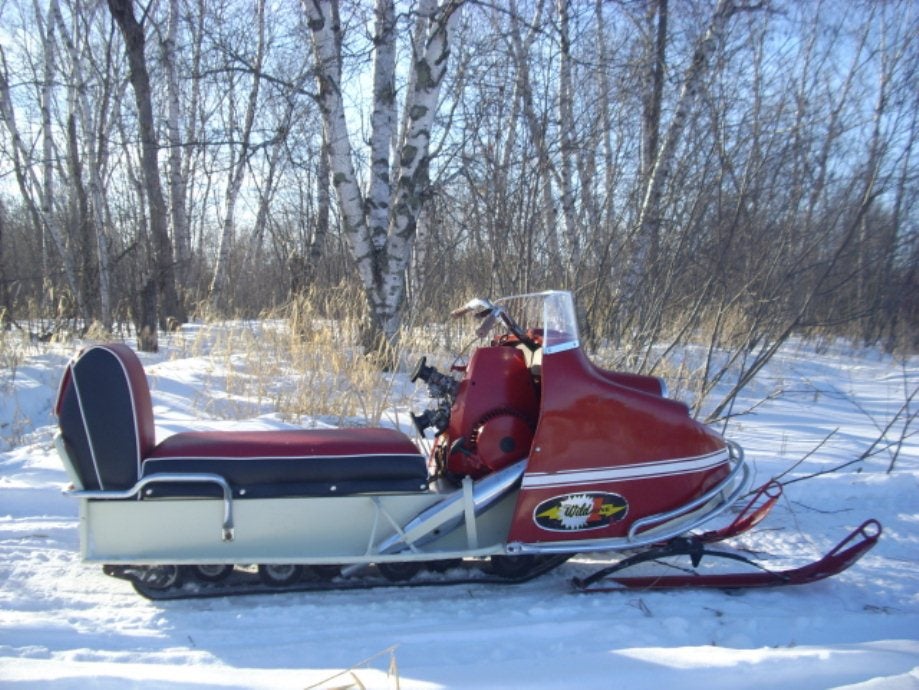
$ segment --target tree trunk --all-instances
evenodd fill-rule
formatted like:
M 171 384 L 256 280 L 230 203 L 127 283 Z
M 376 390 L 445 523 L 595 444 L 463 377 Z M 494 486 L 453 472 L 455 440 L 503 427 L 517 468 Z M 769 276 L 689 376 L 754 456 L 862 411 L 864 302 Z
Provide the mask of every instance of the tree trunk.
M 184 110 L 186 116 L 185 141 L 190 144 L 199 140 L 199 131 L 205 130 L 205 115 L 201 113 L 202 87 L 200 76 L 204 57 L 204 47 L 205 25 L 207 20 L 206 7 L 206 0 L 196 0 L 195 5 L 195 23 L 191 40 L 191 72 L 192 76 L 191 91 L 187 105 Z M 203 147 L 188 145 L 183 148 L 182 174 L 187 190 L 196 190 L 199 157 Z M 196 253 L 194 249 L 196 245 L 193 228 L 193 220 L 191 215 L 193 204 L 186 203 L 186 222 L 188 226 L 189 256 L 190 262 Z M 198 287 L 200 283 L 199 271 L 194 263 L 189 263 L 185 270 L 186 280 L 184 285 Z M 199 230 L 197 246 L 197 256 L 203 255 L 201 244 L 204 233 Z M 210 174 L 204 182 L 205 191 L 200 195 L 206 199 L 211 183 Z M 190 299 L 198 299 L 200 296 L 196 290 Z
M 371 171 L 368 193 L 365 201 L 367 221 L 374 251 L 380 251 L 386 245 L 390 211 L 391 191 L 390 168 L 390 149 L 393 142 L 396 114 L 396 91 L 395 78 L 396 56 L 396 20 L 393 0 L 377 0 L 375 12 L 376 18 L 374 42 L 375 47 L 373 69 L 373 109 L 371 121 L 370 158 Z
M 176 264 L 176 278 L 179 285 L 188 285 L 191 259 L 191 246 L 188 219 L 186 209 L 186 179 L 182 156 L 183 144 L 181 133 L 180 90 L 176 64 L 179 17 L 179 0 L 169 0 L 169 10 L 167 36 L 163 44 L 163 58 L 166 81 L 168 106 L 167 128 L 169 144 L 169 192 L 170 212 Z M 195 118 L 193 111 L 189 119 Z
M 158 145 L 152 107 L 151 87 L 145 60 L 145 40 L 143 27 L 135 18 L 132 0 L 108 0 L 108 7 L 125 40 L 126 53 L 130 69 L 130 79 L 135 96 L 142 148 L 141 163 L 148 204 L 150 229 L 154 248 L 154 274 L 159 302 L 158 319 L 160 325 L 165 328 L 167 321 L 185 322 L 186 317 L 177 297 L 173 253 L 168 231 L 166 208 L 159 176 L 158 157 Z M 151 334 L 144 345 L 155 349 L 157 345 L 155 334 Z
M 67 170 L 70 180 L 69 205 L 67 219 L 68 235 L 71 241 L 69 249 L 76 258 L 79 269 L 79 278 L 80 302 L 86 306 L 87 313 L 81 315 L 88 321 L 98 316 L 98 304 L 95 298 L 97 293 L 90 281 L 95 272 L 94 254 L 92 250 L 94 243 L 94 230 L 90 212 L 90 206 L 83 177 L 83 165 L 80 157 L 78 132 L 76 123 L 77 115 L 73 110 L 76 106 L 71 102 L 71 111 L 68 115 L 66 125 L 67 153 Z
M 9 282 L 5 273 L 4 246 L 4 230 L 6 219 L 6 209 L 1 197 L 0 200 L 0 330 L 6 330 L 10 321 L 14 318 L 13 311 L 13 306 L 9 297 L 10 292 L 9 287 Z
M 666 56 L 668 13 L 668 0 L 655 0 L 647 5 L 647 28 L 649 36 L 646 46 L 646 63 L 643 67 L 644 81 L 642 92 L 642 128 L 641 173 L 642 185 L 646 186 L 651 174 L 658 150 Z
M 329 149 L 327 140 L 324 135 L 316 168 L 316 198 L 317 207 L 315 223 L 309 245 L 308 258 L 310 269 L 314 274 L 319 262 L 330 226 L 331 203 L 330 184 Z
M 247 166 L 252 153 L 250 143 L 260 89 L 262 66 L 265 50 L 265 0 L 258 0 L 256 7 L 256 23 L 258 39 L 255 61 L 251 67 L 252 73 L 252 81 L 248 97 L 246 111 L 242 128 L 239 152 L 231 171 L 225 195 L 225 213 L 218 251 L 217 261 L 209 291 L 211 300 L 220 308 L 225 308 L 229 302 L 229 274 L 230 252 L 235 231 L 235 210 Z
M 61 258 L 66 283 L 77 303 L 77 310 L 80 315 L 85 317 L 85 307 L 82 303 L 73 256 L 67 249 L 67 243 L 61 234 L 58 225 L 54 223 L 50 209 L 43 199 L 45 192 L 29 157 L 29 151 L 19 132 L 10 93 L 7 65 L 2 46 L 0 44 L 0 117 L 5 123 L 10 135 L 12 147 L 11 155 L 18 186 L 33 223 L 36 232 L 51 238 L 56 251 Z M 32 190 L 37 190 L 39 197 L 37 202 Z
M 520 99 L 529 134 L 535 145 L 538 164 L 538 181 L 541 195 L 542 213 L 542 223 L 546 232 L 549 258 L 552 262 L 561 263 L 562 254 L 558 238 L 558 214 L 553 194 L 552 175 L 552 164 L 549 153 L 549 145 L 546 139 L 547 123 L 541 119 L 535 108 L 529 67 L 531 62 L 530 51 L 538 32 L 543 6 L 543 0 L 538 0 L 534 9 L 534 15 L 529 24 L 530 28 L 524 40 L 520 37 L 519 20 L 514 21 L 510 29 L 511 48 L 516 75 L 513 99 Z M 516 6 L 512 5 L 513 18 L 517 19 Z
M 659 238 L 661 219 L 660 215 L 663 192 L 671 174 L 677 146 L 680 142 L 692 108 L 697 99 L 702 80 L 709 70 L 712 56 L 718 45 L 730 19 L 738 10 L 733 0 L 718 0 L 707 29 L 695 46 L 689 66 L 686 68 L 673 114 L 662 140 L 655 150 L 649 154 L 653 156 L 644 184 L 642 198 L 630 262 L 625 272 L 625 283 L 621 295 L 622 301 L 628 303 L 635 299 L 639 291 L 639 284 L 648 271 L 650 258 Z M 666 16 L 659 17 L 658 34 L 666 30 Z M 662 46 L 655 40 L 656 51 L 660 51 Z M 662 3 L 660 10 L 666 13 L 666 4 Z M 653 108 L 653 96 L 648 102 Z M 652 89 L 657 87 L 652 78 Z
M 42 41 L 44 48 L 43 78 L 41 92 L 42 151 L 43 159 L 43 177 L 42 216 L 50 219 L 54 206 L 54 143 L 51 111 L 54 79 L 55 52 L 54 23 L 51 6 L 44 27 Z M 48 254 L 43 231 L 40 236 L 42 276 L 48 276 Z
M 393 10 L 391 0 L 379 0 L 377 4 L 377 39 L 375 62 L 375 100 L 374 126 L 382 129 L 372 133 L 374 150 L 372 199 L 366 204 L 355 174 L 351 146 L 342 98 L 341 29 L 337 2 L 301 1 L 312 33 L 319 89 L 319 103 L 329 147 L 329 164 L 339 204 L 344 232 L 369 308 L 369 329 L 364 341 L 366 348 L 388 351 L 397 341 L 405 292 L 405 275 L 415 234 L 415 224 L 428 184 L 430 134 L 449 51 L 449 23 L 456 16 L 459 5 L 451 0 L 438 7 L 433 0 L 425 0 L 419 7 L 417 21 L 423 23 L 423 51 L 416 48 L 405 110 L 406 120 L 393 181 L 386 190 L 386 178 L 377 172 L 382 169 L 382 153 L 389 140 L 387 128 L 391 126 L 390 48 L 384 44 L 395 40 L 395 32 L 390 29 Z M 372 212 L 375 223 L 383 199 L 390 203 L 385 238 L 378 228 L 372 228 L 368 212 Z
M 111 81 L 104 80 L 100 96 L 91 103 L 87 93 L 83 67 L 85 48 L 82 54 L 63 20 L 57 0 L 52 0 L 48 13 L 57 26 L 70 58 L 73 78 L 68 86 L 68 96 L 70 115 L 68 122 L 68 157 L 76 194 L 74 219 L 82 241 L 80 248 L 83 254 L 84 277 L 84 304 L 92 306 L 93 316 L 99 320 L 105 329 L 111 329 L 113 322 L 111 291 L 111 251 L 109 234 L 106 230 L 106 212 L 100 168 L 108 156 L 106 144 L 97 133 L 105 131 L 104 127 L 96 127 L 96 112 L 105 113 L 110 97 Z M 86 152 L 81 162 L 75 119 L 78 119 Z M 88 187 L 84 187 L 81 171 L 85 167 L 89 173 Z M 93 284 L 88 281 L 93 277 L 97 278 Z M 98 302 L 94 299 L 98 294 Z
M 574 177 L 576 151 L 574 137 L 575 125 L 574 121 L 571 46 L 569 27 L 569 0 L 557 0 L 560 45 L 558 101 L 559 115 L 559 130 L 561 162 L 559 180 L 564 231 L 567 252 L 564 258 L 566 285 L 574 287 L 575 272 L 581 261 L 580 239 L 578 232 L 575 204 Z
M 436 10 L 432 1 L 428 7 L 430 14 L 426 48 L 422 55 L 416 55 L 413 64 L 414 72 L 412 82 L 414 86 L 406 112 L 408 116 L 408 128 L 399 155 L 399 169 L 386 249 L 386 261 L 380 285 L 377 319 L 388 341 L 394 342 L 400 323 L 405 290 L 404 276 L 415 235 L 415 224 L 429 184 L 429 153 L 431 134 L 449 53 L 449 25 L 456 18 L 458 5 L 448 3 Z

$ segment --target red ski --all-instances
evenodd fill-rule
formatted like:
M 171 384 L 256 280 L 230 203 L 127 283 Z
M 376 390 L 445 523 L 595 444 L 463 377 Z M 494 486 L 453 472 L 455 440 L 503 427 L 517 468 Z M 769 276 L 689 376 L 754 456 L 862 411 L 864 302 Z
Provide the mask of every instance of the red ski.
M 696 539 L 677 539 L 657 549 L 648 550 L 625 559 L 586 578 L 574 578 L 573 583 L 578 590 L 589 592 L 613 591 L 627 589 L 705 588 L 734 589 L 808 584 L 836 575 L 854 564 L 877 543 L 882 531 L 881 523 L 871 518 L 862 524 L 819 560 L 797 568 L 785 570 L 771 570 L 739 554 L 705 548 L 703 542 Z M 706 574 L 694 569 L 677 574 L 666 574 L 643 576 L 620 576 L 615 574 L 641 563 L 679 555 L 689 556 L 695 569 L 704 556 L 727 559 L 757 568 L 755 572 Z M 594 586 L 601 581 L 612 582 L 609 586 Z

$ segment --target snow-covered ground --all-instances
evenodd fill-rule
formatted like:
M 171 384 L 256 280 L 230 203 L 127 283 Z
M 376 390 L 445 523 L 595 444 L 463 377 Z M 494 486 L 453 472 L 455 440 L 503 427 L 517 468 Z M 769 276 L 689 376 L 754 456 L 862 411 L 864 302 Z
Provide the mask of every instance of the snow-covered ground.
M 51 444 L 55 428 L 50 408 L 70 347 L 32 350 L 0 372 L 0 685 L 27 687 L 343 688 L 469 688 L 678 687 L 682 690 L 729 688 L 919 688 L 919 436 L 907 437 L 889 474 L 892 448 L 881 442 L 871 458 L 847 468 L 788 485 L 784 498 L 763 525 L 732 542 L 782 566 L 797 565 L 820 555 L 869 516 L 885 525 L 879 545 L 855 567 L 833 579 L 806 586 L 730 593 L 715 591 L 573 593 L 569 578 L 590 572 L 597 565 L 580 558 L 535 581 L 517 586 L 463 586 L 308 593 L 155 603 L 140 598 L 128 583 L 109 578 L 78 559 L 77 502 L 60 494 L 67 480 Z M 734 412 L 781 388 L 785 393 L 730 423 L 727 434 L 743 445 L 760 481 L 785 471 L 829 437 L 820 448 L 783 478 L 787 480 L 837 466 L 869 449 L 919 383 L 919 360 L 904 362 L 839 346 L 822 353 L 801 345 L 784 349 Z M 252 428 L 283 426 L 283 421 L 262 403 L 229 398 L 219 381 L 238 360 L 172 345 L 156 356 L 143 355 L 153 391 L 158 437 L 245 412 Z M 896 441 L 903 432 L 902 421 L 887 429 L 887 441 Z

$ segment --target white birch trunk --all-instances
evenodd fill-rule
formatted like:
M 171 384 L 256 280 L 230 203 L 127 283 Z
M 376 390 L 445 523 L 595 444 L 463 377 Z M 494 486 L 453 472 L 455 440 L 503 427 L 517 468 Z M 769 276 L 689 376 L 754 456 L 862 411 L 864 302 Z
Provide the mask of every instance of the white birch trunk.
M 322 112 L 328 148 L 329 165 L 340 208 L 345 235 L 363 287 L 370 300 L 374 283 L 373 247 L 369 237 L 363 211 L 363 197 L 355 176 L 352 160 L 350 139 L 342 101 L 341 86 L 340 26 L 334 4 L 317 0 L 302 0 L 312 34 L 319 86 L 319 104 Z
M 369 188 L 366 200 L 368 225 L 374 250 L 381 250 L 385 246 L 388 229 L 391 191 L 390 174 L 390 150 L 394 134 L 396 103 L 395 68 L 396 60 L 395 8 L 392 0 L 377 0 L 376 7 L 375 44 L 373 76 L 373 111 L 371 119 L 371 164 Z
M 186 116 L 185 141 L 189 143 L 197 141 L 198 137 L 199 118 L 204 119 L 199 113 L 201 98 L 201 79 L 193 78 L 188 102 L 185 110 Z M 204 26 L 206 15 L 205 0 L 196 0 L 196 23 L 192 39 L 191 74 L 196 75 L 200 74 L 203 55 Z M 182 158 L 182 175 L 187 189 L 195 189 L 196 182 L 197 160 L 201 154 L 200 147 L 185 146 Z M 191 214 L 191 207 L 187 199 L 184 210 L 188 232 L 189 256 L 195 253 L 200 255 L 204 252 L 201 245 L 204 232 L 198 232 L 198 244 L 195 248 L 194 218 Z M 195 277 L 191 275 L 193 266 L 189 266 L 186 275 L 190 285 Z M 205 187 L 209 189 L 211 182 L 211 176 L 207 175 Z M 209 195 L 206 190 L 200 197 L 205 198 Z
M 425 53 L 427 38 L 431 19 L 436 9 L 436 0 L 419 0 L 415 13 L 416 17 L 410 45 L 411 49 L 411 61 L 412 65 Z M 409 79 L 406 89 L 399 132 L 395 132 L 392 144 L 394 153 L 398 151 L 402 143 L 406 140 L 410 124 L 410 110 L 415 91 L 416 71 L 413 66 L 409 73 Z M 400 162 L 396 154 L 392 163 L 392 169 L 391 180 L 397 180 L 399 176 L 398 170 Z
M 101 158 L 97 149 L 96 128 L 93 111 L 89 103 L 85 87 L 86 82 L 82 73 L 82 58 L 64 23 L 57 0 L 52 0 L 49 10 L 58 25 L 59 32 L 70 57 L 73 74 L 74 99 L 79 116 L 84 140 L 88 148 L 83 162 L 89 171 L 89 195 L 91 207 L 90 216 L 93 222 L 93 232 L 96 242 L 98 277 L 98 285 L 100 304 L 100 321 L 107 330 L 112 328 L 111 277 L 111 254 L 110 241 L 106 226 L 107 210 L 102 191 L 103 187 L 99 167 Z M 86 15 L 93 11 L 79 5 L 76 9 L 78 14 Z
M 240 148 L 231 170 L 225 194 L 225 212 L 214 273 L 209 290 L 210 299 L 219 306 L 224 307 L 228 303 L 230 252 L 235 231 L 235 209 L 244 178 L 247 164 L 251 153 L 250 140 L 257 107 L 261 81 L 261 73 L 265 47 L 265 0 L 258 0 L 256 7 L 257 41 L 255 61 L 252 67 L 252 79 L 241 134 Z
M 610 100 L 611 100 L 610 86 L 607 72 L 608 68 L 608 60 L 606 48 L 606 33 L 602 21 L 602 0 L 596 0 L 595 11 L 597 26 L 598 64 L 596 71 L 599 96 L 599 103 L 601 123 L 603 156 L 604 160 L 604 197 L 601 214 L 602 218 L 612 227 L 611 219 L 613 210 L 613 191 L 615 187 L 616 171 L 614 164 L 614 153 L 611 139 L 612 131 Z M 612 238 L 607 241 L 613 242 Z
M 560 46 L 559 71 L 559 92 L 558 96 L 561 164 L 559 184 L 561 193 L 562 214 L 564 223 L 564 235 L 567 247 L 565 262 L 567 283 L 571 284 L 575 271 L 581 260 L 580 241 L 578 234 L 573 183 L 575 154 L 571 58 L 569 27 L 568 0 L 557 0 L 557 10 L 559 22 Z
M 180 90 L 175 59 L 177 47 L 179 16 L 180 11 L 179 0 L 169 0 L 169 10 L 167 36 L 163 48 L 163 58 L 166 81 L 168 110 L 167 119 L 167 130 L 170 147 L 168 160 L 169 166 L 169 188 L 170 208 L 177 273 L 177 279 L 180 285 L 187 285 L 191 254 L 191 247 L 186 205 L 186 181 L 183 169 L 180 104 L 179 100 Z
M 386 252 L 386 267 L 381 286 L 381 307 L 380 320 L 385 334 L 390 341 L 394 339 L 399 326 L 399 313 L 404 297 L 404 275 L 415 233 L 415 224 L 429 180 L 429 153 L 432 128 L 449 55 L 451 26 L 457 21 L 459 5 L 449 1 L 439 8 L 431 19 L 424 55 L 415 56 L 412 97 L 407 105 L 408 127 L 400 152 L 399 173 L 394 199 Z
M 377 42 L 374 66 L 374 107 L 370 196 L 366 203 L 354 173 L 351 144 L 341 94 L 341 33 L 337 2 L 301 0 L 312 33 L 319 88 L 319 100 L 328 144 L 330 168 L 339 203 L 345 235 L 368 302 L 373 328 L 391 344 L 397 340 L 405 291 L 404 283 L 422 197 L 428 185 L 428 161 L 431 132 L 449 51 L 449 23 L 456 16 L 457 2 L 451 0 L 438 7 L 433 0 L 425 0 L 420 4 L 416 48 L 406 104 L 404 131 L 394 175 L 395 189 L 387 181 L 390 165 L 383 170 L 384 150 L 388 161 L 395 106 L 394 90 L 391 86 L 395 68 L 395 37 L 392 0 L 377 0 Z M 378 228 L 387 208 L 385 233 Z
M 431 223 L 429 206 L 421 209 L 416 222 L 415 238 L 412 247 L 412 260 L 410 268 L 410 276 L 411 280 L 407 281 L 410 291 L 408 299 L 424 290 L 430 277 L 427 270 L 428 266 L 428 257 L 430 249 L 430 227 Z
M 53 85 L 55 72 L 56 46 L 53 17 L 49 6 L 47 20 L 43 26 L 39 25 L 44 51 L 43 78 L 41 94 L 42 152 L 43 158 L 42 217 L 50 218 L 54 207 L 54 144 L 51 111 Z M 48 275 L 48 262 L 47 241 L 42 230 L 41 245 L 41 261 L 42 275 Z M 36 19 L 42 17 L 36 5 Z

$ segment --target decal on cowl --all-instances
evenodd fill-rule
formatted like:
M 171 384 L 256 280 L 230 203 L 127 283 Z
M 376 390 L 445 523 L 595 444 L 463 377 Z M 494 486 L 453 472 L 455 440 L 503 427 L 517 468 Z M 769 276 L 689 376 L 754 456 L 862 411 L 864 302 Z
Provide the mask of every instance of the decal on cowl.
M 534 522 L 542 529 L 553 531 L 578 531 L 599 529 L 624 519 L 628 512 L 628 503 L 625 498 L 618 494 L 603 492 L 581 492 L 553 497 L 542 502 L 535 509 L 533 515 Z

